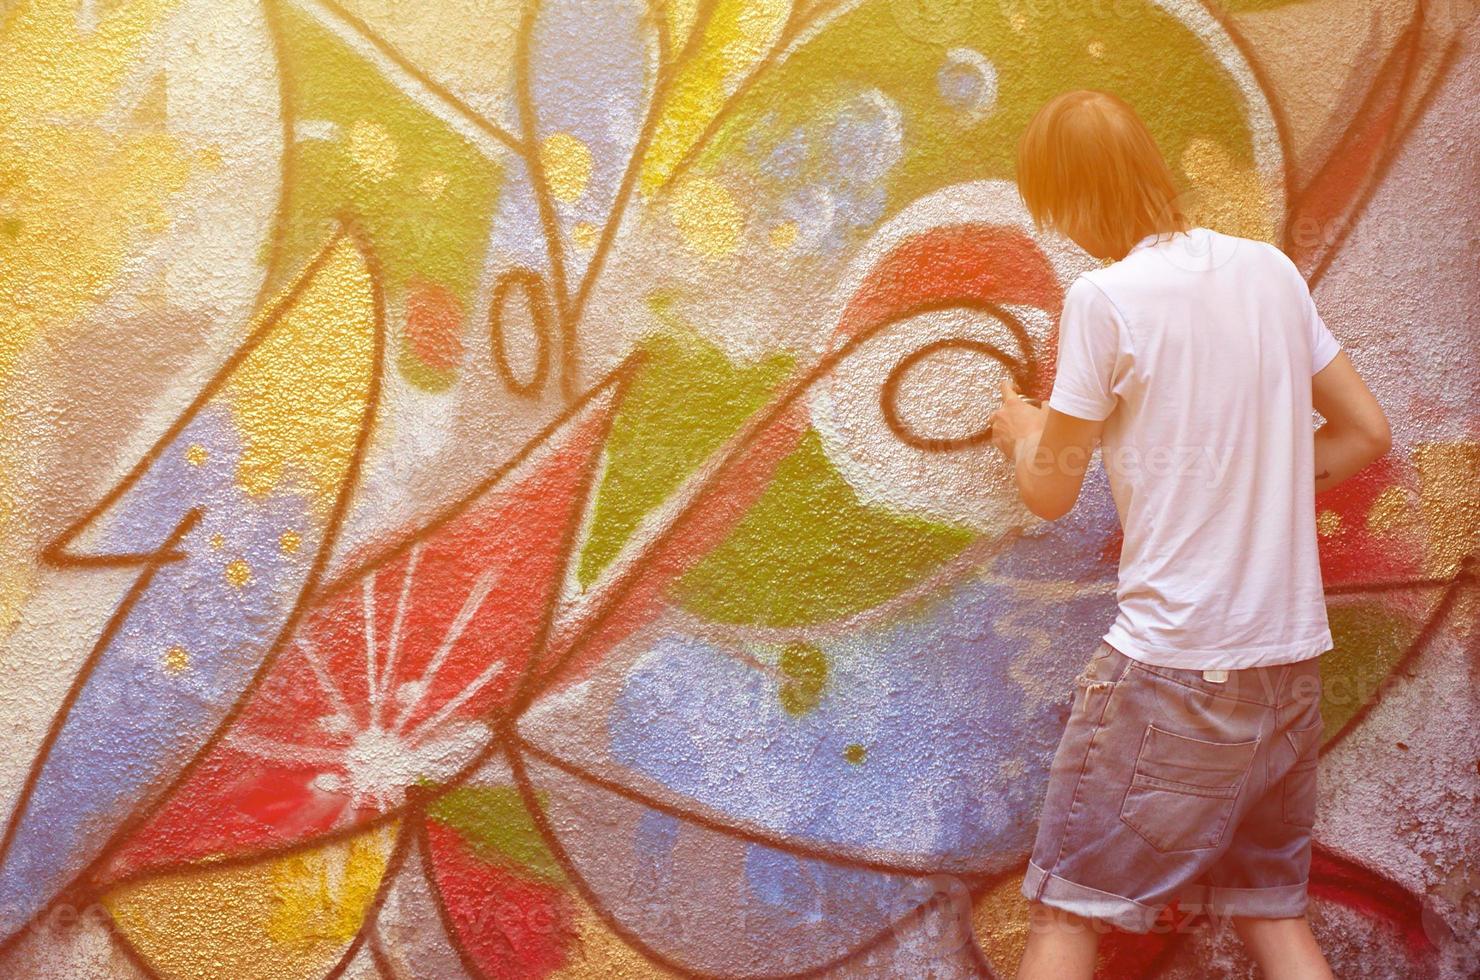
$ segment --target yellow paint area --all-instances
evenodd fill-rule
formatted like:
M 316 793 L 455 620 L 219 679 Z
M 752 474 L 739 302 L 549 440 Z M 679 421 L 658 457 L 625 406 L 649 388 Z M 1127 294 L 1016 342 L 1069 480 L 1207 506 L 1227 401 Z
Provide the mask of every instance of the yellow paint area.
M 367 182 L 378 182 L 386 180 L 395 175 L 399 151 L 394 139 L 386 128 L 378 122 L 371 120 L 358 120 L 349 127 L 347 138 L 347 150 L 357 175 Z
M 1385 534 L 1409 525 L 1414 521 L 1416 515 L 1411 505 L 1408 492 L 1404 488 L 1395 486 L 1386 489 L 1378 496 L 1369 509 L 1367 515 L 1367 526 L 1369 531 L 1375 534 Z
M 435 200 L 445 192 L 450 182 L 449 174 L 438 172 L 426 174 L 418 184 L 418 188 L 428 199 Z
M 559 200 L 568 203 L 579 200 L 586 191 L 593 168 L 593 158 L 589 147 L 577 137 L 567 133 L 556 133 L 547 137 L 541 145 L 540 158 L 550 192 Z
M 1028 931 L 1028 902 L 1020 892 L 1021 875 L 1009 875 L 1004 880 L 982 894 L 976 902 L 972 917 L 972 927 L 976 938 L 988 960 L 1001 975 L 1011 975 L 1015 970 L 1025 947 Z
M 1316 527 L 1318 535 L 1324 537 L 1331 537 L 1341 532 L 1343 524 L 1340 514 L 1330 509 L 1320 510 L 1317 516 Z
M 699 4 L 698 0 L 670 0 L 661 5 L 671 43 L 675 49 L 680 48 L 687 42 L 694 27 Z
M 244 440 L 237 481 L 252 495 L 272 491 L 286 472 L 294 475 L 314 493 L 314 501 L 327 509 L 337 495 L 356 447 L 375 364 L 376 311 L 373 285 L 366 259 L 348 236 L 338 239 L 267 335 L 234 372 L 224 390 Z
M 1422 514 L 1428 530 L 1428 552 L 1425 558 L 1424 575 L 1447 576 L 1456 572 L 1462 559 L 1480 550 L 1480 496 L 1475 492 L 1480 483 L 1480 444 L 1473 442 L 1424 443 L 1415 449 L 1414 458 L 1420 478 Z
M 358 931 L 380 885 L 396 837 L 397 827 L 391 825 L 321 848 L 241 866 L 213 869 L 209 866 L 126 885 L 104 896 L 103 902 L 126 939 L 166 980 L 203 980 L 228 976 L 236 980 L 317 980 L 333 966 Z
M 799 229 L 796 221 L 786 221 L 773 226 L 769 233 L 769 241 L 771 246 L 778 251 L 786 251 L 794 246 L 799 236 Z
M 549 975 L 550 980 L 611 980 L 615 978 L 675 978 L 679 976 L 647 957 L 610 930 L 602 920 L 587 906 L 583 906 L 576 924 L 576 932 L 579 937 L 579 952 L 571 958 L 565 966 Z
M 20 352 L 44 325 L 73 320 L 87 305 L 101 298 L 122 268 L 128 247 L 140 237 L 162 230 L 168 222 L 167 199 L 185 184 L 189 162 L 178 141 L 156 125 L 124 128 L 104 125 L 103 116 L 114 104 L 142 46 L 174 3 L 170 0 L 116 3 L 97 13 L 97 26 L 84 32 L 78 25 L 76 4 L 49 0 L 23 0 L 7 6 L 0 27 L 0 186 L 0 310 L 7 328 L 0 332 L 0 386 L 4 385 Z
M 745 219 L 739 205 L 725 185 L 707 177 L 690 177 L 680 183 L 668 204 L 670 216 L 687 245 L 700 254 L 710 258 L 718 258 L 732 253 L 741 241 Z
M 103 125 L 142 49 L 176 0 L 128 0 L 100 6 L 87 30 L 78 25 L 78 3 L 61 0 L 20 0 L 0 5 L 0 324 L 0 430 L 11 426 L 11 376 L 23 351 L 49 327 L 72 323 L 111 289 L 135 242 L 167 226 L 169 196 L 183 187 L 190 167 L 180 143 L 158 125 L 140 121 L 123 128 Z M 0 558 L 0 630 L 8 626 L 29 589 L 34 572 L 17 555 Z M 12 468 L 0 467 L 0 536 L 8 537 L 28 518 L 15 500 Z
M 589 251 L 596 245 L 599 235 L 597 228 L 593 223 L 582 221 L 573 225 L 571 229 L 571 237 L 578 247 Z
M 641 189 L 649 195 L 661 188 L 710 124 L 739 83 L 775 44 L 791 10 L 791 3 L 780 0 L 719 0 L 692 58 L 678 68 L 678 74 L 665 101 L 641 173 Z M 669 13 L 671 23 L 692 25 L 693 11 L 680 9 Z
M 341 0 L 339 4 L 434 81 L 452 90 L 489 118 L 512 130 L 514 121 L 506 113 L 507 94 L 513 84 L 517 31 L 523 0 L 463 0 L 455 5 L 438 2 L 408 2 L 404 0 Z
M 225 567 L 224 576 L 227 582 L 235 588 L 242 588 L 249 584 L 252 578 L 251 566 L 243 559 L 238 558 L 232 561 Z
M 1280 189 L 1272 186 L 1251 167 L 1238 165 L 1224 147 L 1208 137 L 1196 137 L 1188 141 L 1180 160 L 1181 168 L 1196 188 L 1192 196 L 1189 217 L 1194 224 L 1218 229 L 1224 233 L 1273 242 L 1277 238 L 1272 203 Z

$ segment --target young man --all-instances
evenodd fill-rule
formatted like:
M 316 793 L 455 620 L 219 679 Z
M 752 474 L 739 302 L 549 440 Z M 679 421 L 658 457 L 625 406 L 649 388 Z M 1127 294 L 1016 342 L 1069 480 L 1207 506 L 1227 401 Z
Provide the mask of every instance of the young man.
M 1046 407 L 1032 405 L 1004 382 L 1002 406 L 992 416 L 994 442 L 1015 464 L 1018 490 L 1031 512 L 1051 521 L 1073 508 L 1093 448 L 1098 442 L 1124 535 L 1117 590 L 1118 616 L 1078 678 L 1070 718 L 1054 759 L 1033 853 L 1022 885 L 1032 916 L 1019 978 L 1091 978 L 1099 937 L 1110 925 L 1146 933 L 1165 904 L 1230 917 L 1267 978 L 1331 977 L 1305 917 L 1321 721 L 1319 655 L 1331 647 L 1317 548 L 1314 493 L 1342 481 L 1388 451 L 1391 436 L 1384 414 L 1321 319 L 1295 266 L 1274 246 L 1190 226 L 1178 209 L 1172 177 L 1147 128 L 1124 101 L 1103 92 L 1079 91 L 1055 97 L 1035 116 L 1020 143 L 1017 180 L 1037 226 L 1066 235 L 1108 266 L 1080 275 L 1064 296 L 1055 382 Z M 1326 419 L 1313 433 L 1312 408 Z

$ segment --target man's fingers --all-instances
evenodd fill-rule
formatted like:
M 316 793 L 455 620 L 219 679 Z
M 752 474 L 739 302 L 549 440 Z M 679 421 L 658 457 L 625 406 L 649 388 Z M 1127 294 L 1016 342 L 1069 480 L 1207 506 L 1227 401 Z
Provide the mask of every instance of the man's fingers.
M 1008 397 L 1017 397 L 1015 386 L 1011 378 L 1003 378 L 1000 384 L 1000 391 L 1005 401 Z

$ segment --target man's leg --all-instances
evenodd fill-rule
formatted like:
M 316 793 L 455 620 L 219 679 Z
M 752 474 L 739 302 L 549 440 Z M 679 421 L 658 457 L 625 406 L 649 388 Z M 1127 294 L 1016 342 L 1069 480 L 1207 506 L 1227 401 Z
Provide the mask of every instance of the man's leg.
M 1234 924 L 1248 952 L 1258 965 L 1265 980 L 1330 980 L 1334 977 L 1311 931 L 1306 917 L 1263 918 L 1234 916 Z
M 1036 902 L 1030 902 L 1029 929 L 1024 954 L 1017 973 L 1017 980 L 1088 980 L 1093 976 L 1100 935 L 1109 928 L 1088 918 Z

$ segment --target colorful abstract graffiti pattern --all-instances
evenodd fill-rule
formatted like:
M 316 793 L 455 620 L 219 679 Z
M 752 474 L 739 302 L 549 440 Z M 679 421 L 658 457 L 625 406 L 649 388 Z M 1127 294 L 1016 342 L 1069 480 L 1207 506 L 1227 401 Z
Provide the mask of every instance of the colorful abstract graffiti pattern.
M 1063 290 L 1092 260 L 1033 227 L 1012 185 L 1015 137 L 1044 99 L 1073 87 L 1117 90 L 1149 120 L 1198 224 L 1279 243 L 1309 277 L 1330 322 L 1400 422 L 1389 457 L 1317 503 L 1335 649 L 1326 655 L 1322 803 L 1311 877 L 1312 919 L 1333 960 L 1353 976 L 1468 976 L 1480 964 L 1474 733 L 1480 514 L 1480 370 L 1476 366 L 1475 134 L 1442 133 L 1479 95 L 1473 3 L 1129 0 L 1108 4 L 868 0 L 16 0 L 0 8 L 0 517 L 0 721 L 11 749 L 0 769 L 0 975 L 321 979 L 327 977 L 1010 976 L 1026 927 L 1019 884 L 1075 674 L 1112 617 L 1119 528 L 1101 471 L 1072 515 L 1048 525 L 1023 510 L 981 430 L 999 379 L 1048 393 Z M 1150 935 L 1106 938 L 1101 976 L 1178 978 L 1247 969 L 1232 938 L 1171 906 Z M 1412 297 L 1373 237 L 1427 262 L 1428 294 L 1388 307 L 1351 293 Z M 1412 155 L 1452 165 L 1444 198 L 1410 175 Z

